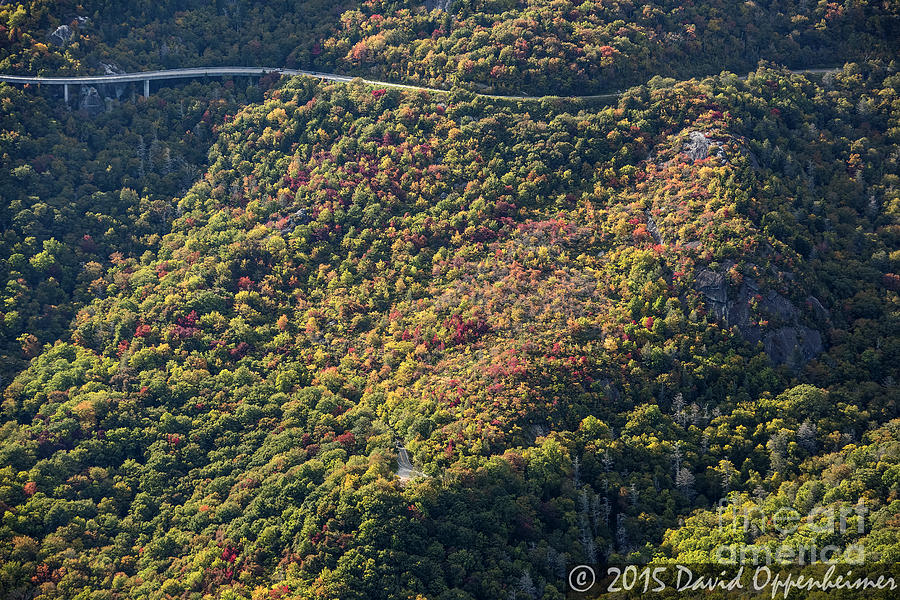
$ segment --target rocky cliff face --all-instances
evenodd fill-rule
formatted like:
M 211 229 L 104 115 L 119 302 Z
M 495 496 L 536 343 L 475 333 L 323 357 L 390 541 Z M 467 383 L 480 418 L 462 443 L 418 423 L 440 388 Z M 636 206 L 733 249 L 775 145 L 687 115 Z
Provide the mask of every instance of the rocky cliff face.
M 698 131 L 693 131 L 689 133 L 688 138 L 682 149 L 685 155 L 690 159 L 694 161 L 701 160 L 708 158 L 710 154 L 710 150 L 713 149 L 716 156 L 723 158 L 725 156 L 720 144 L 708 137 L 705 133 Z
M 48 41 L 53 44 L 62 47 L 66 46 L 71 41 L 74 36 L 74 31 L 67 25 L 61 25 L 48 36 Z
M 817 299 L 811 296 L 807 298 L 808 318 L 819 327 L 814 329 L 803 323 L 804 312 L 785 297 L 773 290 L 764 288 L 753 278 L 745 277 L 737 289 L 730 290 L 724 273 L 705 268 L 696 273 L 694 287 L 703 297 L 708 310 L 718 319 L 737 328 L 744 339 L 751 343 L 762 342 L 769 357 L 776 364 L 786 364 L 794 368 L 798 368 L 825 350 L 821 330 L 828 326 L 828 313 Z
M 79 109 L 87 113 L 92 116 L 103 113 L 106 109 L 105 102 L 96 88 L 92 86 L 82 86 L 79 104 Z
M 123 84 L 99 84 L 96 86 L 98 94 L 103 98 L 110 98 L 119 100 L 125 95 L 128 90 L 128 84 Z M 114 63 L 99 62 L 99 71 L 104 75 L 110 75 L 121 74 L 125 72 Z

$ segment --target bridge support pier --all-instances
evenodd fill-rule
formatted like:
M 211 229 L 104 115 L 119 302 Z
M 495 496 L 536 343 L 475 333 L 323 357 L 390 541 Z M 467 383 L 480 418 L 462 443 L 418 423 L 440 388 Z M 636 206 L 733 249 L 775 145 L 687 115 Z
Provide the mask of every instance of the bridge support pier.
M 143 94 L 145 98 L 148 98 L 150 94 L 150 81 L 151 80 L 148 79 L 144 80 L 144 89 Z
M 69 101 L 69 86 L 68 84 L 64 84 L 64 100 L 67 105 Z

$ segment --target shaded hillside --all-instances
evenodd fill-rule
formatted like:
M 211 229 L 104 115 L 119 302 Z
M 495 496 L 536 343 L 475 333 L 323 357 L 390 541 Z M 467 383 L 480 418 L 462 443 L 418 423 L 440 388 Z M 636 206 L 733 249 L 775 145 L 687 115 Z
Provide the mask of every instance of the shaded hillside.
M 342 11 L 351 6 L 351 2 L 324 2 L 320 0 L 281 0 L 262 2 L 243 0 L 166 0 L 121 2 L 106 0 L 68 1 L 27 0 L 0 5 L 0 31 L 6 39 L 0 50 L 0 72 L 54 75 L 73 73 L 101 74 L 117 70 L 133 71 L 196 66 L 256 66 L 289 67 L 308 66 L 314 57 L 316 44 L 332 30 Z
M 207 151 L 216 138 L 215 127 L 247 101 L 263 95 L 257 86 L 237 90 L 230 82 L 207 84 L 195 82 L 176 90 L 163 90 L 149 99 L 108 103 L 108 109 L 94 115 L 82 110 L 70 111 L 54 98 L 0 84 L 0 136 L 3 142 L 0 157 L 0 221 L 4 225 L 0 245 L 0 313 L 0 387 L 4 387 L 44 346 L 66 336 L 77 308 L 108 293 L 104 277 L 109 266 L 128 257 L 137 257 L 155 247 L 161 235 L 167 233 L 177 212 L 176 198 L 184 193 L 207 167 Z

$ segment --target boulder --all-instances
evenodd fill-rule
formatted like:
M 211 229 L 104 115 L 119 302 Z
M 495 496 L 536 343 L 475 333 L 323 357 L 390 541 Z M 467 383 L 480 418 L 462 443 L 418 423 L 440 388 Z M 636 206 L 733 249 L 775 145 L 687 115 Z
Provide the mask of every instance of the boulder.
M 706 159 L 709 155 L 711 149 L 715 149 L 715 156 L 724 157 L 724 153 L 719 143 L 709 138 L 705 133 L 698 131 L 693 131 L 688 134 L 688 139 L 683 145 L 682 150 L 687 157 L 693 161 Z
M 100 62 L 99 64 L 103 75 L 111 75 L 122 74 L 124 73 L 120 67 L 114 63 L 110 63 Z
M 70 42 L 74 35 L 72 28 L 67 25 L 61 25 L 48 36 L 50 43 L 60 46 L 65 46 Z

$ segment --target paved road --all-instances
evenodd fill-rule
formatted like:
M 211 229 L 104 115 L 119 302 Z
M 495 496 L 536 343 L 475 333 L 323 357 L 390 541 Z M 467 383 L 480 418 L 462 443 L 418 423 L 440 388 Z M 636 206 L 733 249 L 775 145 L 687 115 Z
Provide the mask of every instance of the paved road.
M 23 84 L 27 83 L 49 85 L 76 84 L 104 84 L 134 82 L 150 80 L 163 80 L 187 78 L 232 76 L 260 76 L 270 73 L 279 73 L 287 75 L 306 75 L 334 81 L 351 81 L 352 77 L 338 75 L 286 69 L 261 67 L 200 67 L 177 69 L 149 71 L 132 73 L 89 76 L 44 77 L 9 75 L 0 74 L 0 81 Z
M 293 76 L 302 75 L 327 81 L 348 82 L 357 78 L 352 76 L 303 70 L 265 67 L 201 67 L 150 71 L 132 73 L 89 76 L 43 77 L 0 74 L 0 82 L 23 84 L 59 85 L 102 84 L 137 82 L 145 82 L 145 95 L 149 92 L 148 81 L 208 77 L 245 76 L 261 76 L 271 73 Z M 605 94 L 576 96 L 522 96 L 498 95 L 475 93 L 476 96 L 493 99 L 509 100 L 538 101 L 548 98 L 577 99 L 592 99 L 615 98 L 623 94 L 622 90 Z M 361 80 L 366 83 L 377 86 L 441 93 L 446 93 L 448 90 L 365 79 Z M 791 70 L 796 74 L 818 74 L 841 71 L 841 68 L 817 68 L 813 69 Z

